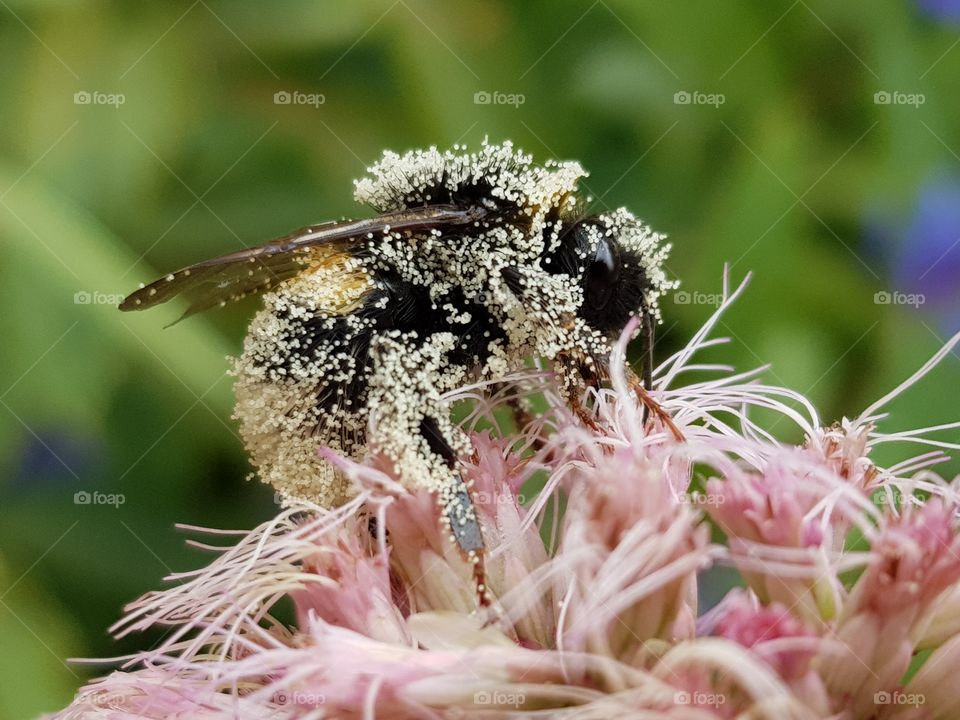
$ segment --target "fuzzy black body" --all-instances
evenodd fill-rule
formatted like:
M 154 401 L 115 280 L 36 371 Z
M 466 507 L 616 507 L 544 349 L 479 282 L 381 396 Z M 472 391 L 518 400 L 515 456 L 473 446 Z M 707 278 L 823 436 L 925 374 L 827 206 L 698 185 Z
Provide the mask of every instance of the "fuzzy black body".
M 356 360 L 359 371 L 348 381 L 324 386 L 317 397 L 318 404 L 329 407 L 343 397 L 358 406 L 364 404 L 373 366 L 371 347 L 376 337 L 392 330 L 409 336 L 411 347 L 420 348 L 440 332 L 452 335 L 455 345 L 446 358 L 448 364 L 464 368 L 472 376 L 477 375 L 490 358 L 492 345 L 503 344 L 507 339 L 500 320 L 483 301 L 483 293 L 469 297 L 458 287 L 434 299 L 428 288 L 404 280 L 393 272 L 379 272 L 374 282 L 375 288 L 351 314 L 370 322 L 363 332 L 352 332 L 344 316 L 331 325 L 319 316 L 304 324 L 289 353 L 264 359 L 263 366 L 268 372 L 287 371 L 292 364 L 312 362 L 319 348 L 340 346 Z M 594 248 L 584 228 L 592 220 L 576 216 L 562 225 L 559 247 L 543 256 L 544 266 L 553 275 L 564 274 L 571 282 L 583 276 L 584 301 L 577 314 L 593 327 L 605 332 L 616 332 L 623 328 L 638 307 L 642 307 L 645 282 L 641 272 L 629 272 L 630 267 L 641 268 L 639 258 L 607 241 Z M 467 323 L 451 322 L 446 306 L 458 307 L 471 316 Z M 443 241 L 468 243 L 472 240 L 467 233 Z M 514 285 L 512 292 L 522 293 L 520 286 Z M 584 256 L 591 257 L 584 267 Z

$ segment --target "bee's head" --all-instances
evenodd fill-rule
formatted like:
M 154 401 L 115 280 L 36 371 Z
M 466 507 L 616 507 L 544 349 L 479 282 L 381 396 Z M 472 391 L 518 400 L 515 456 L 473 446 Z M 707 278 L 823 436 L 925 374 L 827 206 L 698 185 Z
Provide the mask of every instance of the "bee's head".
M 550 358 L 564 354 L 602 364 L 603 357 L 609 353 L 610 343 L 621 333 L 632 317 L 640 316 L 650 345 L 653 328 L 660 320 L 658 299 L 675 285 L 664 273 L 663 266 L 669 247 L 660 243 L 663 237 L 653 232 L 622 208 L 614 212 L 553 222 L 546 231 L 546 247 L 534 264 L 501 267 L 499 274 L 505 288 L 495 296 L 502 298 L 509 321 L 505 327 L 513 342 L 519 345 L 530 343 L 535 354 Z
M 568 275 L 582 290 L 583 299 L 577 313 L 591 328 L 606 335 L 619 333 L 633 315 L 656 314 L 655 300 L 661 293 L 661 272 L 658 261 L 638 239 L 659 238 L 635 221 L 628 224 L 620 214 L 604 214 L 580 219 L 562 230 L 557 245 L 542 258 L 542 267 L 551 274 Z M 656 271 L 657 277 L 652 277 L 651 269 Z

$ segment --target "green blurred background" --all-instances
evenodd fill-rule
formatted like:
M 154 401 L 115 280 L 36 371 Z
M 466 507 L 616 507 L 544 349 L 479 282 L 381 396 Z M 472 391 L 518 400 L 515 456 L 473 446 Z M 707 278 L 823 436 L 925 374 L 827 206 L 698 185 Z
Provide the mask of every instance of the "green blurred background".
M 244 480 L 249 470 L 231 418 L 231 394 L 224 356 L 237 351 L 254 303 L 209 313 L 164 330 L 180 309 L 172 307 L 131 317 L 114 310 L 119 296 L 172 268 L 254 244 L 308 223 L 366 212 L 351 202 L 351 182 L 385 150 L 510 138 L 539 158 L 578 159 L 592 172 L 587 182 L 597 209 L 625 205 L 673 239 L 669 268 L 688 294 L 668 297 L 657 354 L 663 359 L 709 316 L 728 261 L 735 282 L 754 271 L 750 289 L 718 329 L 735 340 L 710 357 L 745 368 L 771 362 L 769 378 L 811 395 L 828 421 L 856 413 L 911 372 L 960 327 L 960 185 L 959 9 L 953 0 L 885 0 L 710 3 L 687 0 L 451 4 L 428 0 L 257 3 L 248 0 L 151 3 L 0 0 L 0 527 L 0 718 L 23 718 L 62 706 L 93 668 L 63 664 L 66 657 L 115 655 L 152 644 L 158 635 L 113 642 L 105 631 L 127 601 L 160 584 L 161 575 L 205 563 L 206 556 L 185 546 L 175 522 L 248 529 L 275 511 L 270 490 Z M 960 364 L 954 356 L 894 407 L 893 429 L 954 420 Z M 78 504 L 77 492 L 123 494 L 122 506 Z

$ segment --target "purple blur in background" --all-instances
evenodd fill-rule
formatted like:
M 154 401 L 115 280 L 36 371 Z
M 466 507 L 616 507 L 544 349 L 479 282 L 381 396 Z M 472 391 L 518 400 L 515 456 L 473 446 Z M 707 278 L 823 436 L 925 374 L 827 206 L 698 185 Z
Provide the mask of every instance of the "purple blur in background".
M 921 187 L 914 212 L 907 224 L 900 242 L 891 243 L 888 252 L 894 286 L 903 292 L 919 294 L 924 297 L 923 310 L 935 316 L 944 332 L 952 333 L 960 329 L 960 178 L 939 176 L 932 179 Z
M 960 0 L 918 0 L 918 5 L 925 14 L 937 19 L 953 22 L 960 22 Z

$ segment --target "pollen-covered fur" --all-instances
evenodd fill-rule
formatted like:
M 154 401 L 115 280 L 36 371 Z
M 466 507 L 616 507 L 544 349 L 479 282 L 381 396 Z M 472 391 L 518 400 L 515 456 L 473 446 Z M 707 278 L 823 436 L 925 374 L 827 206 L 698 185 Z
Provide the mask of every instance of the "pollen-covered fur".
M 575 161 L 538 165 L 508 142 L 500 145 L 484 144 L 478 152 L 425 150 L 399 155 L 388 151 L 355 186 L 355 199 L 384 213 L 436 204 L 476 208 L 480 219 L 465 227 L 369 233 L 353 241 L 265 295 L 265 305 L 253 322 L 241 357 L 235 361 L 237 409 L 241 432 L 261 477 L 286 496 L 334 506 L 348 498 L 352 489 L 317 453 L 322 446 L 356 460 L 370 450 L 392 461 L 404 484 L 437 492 L 445 508 L 464 494 L 454 462 L 471 450 L 465 436 L 450 422 L 440 395 L 472 380 L 496 378 L 520 367 L 528 357 L 577 359 L 557 364 L 571 383 L 583 380 L 574 370 L 578 364 L 603 377 L 613 337 L 634 314 L 659 321 L 658 298 L 672 286 L 661 267 L 668 248 L 626 209 L 586 218 L 576 185 L 586 172 Z M 616 267 L 604 267 L 603 307 L 585 304 L 584 282 L 602 237 L 617 247 Z M 451 522 L 473 508 L 446 508 Z

